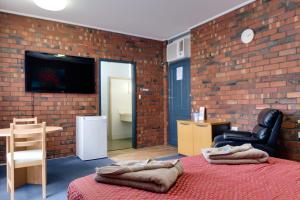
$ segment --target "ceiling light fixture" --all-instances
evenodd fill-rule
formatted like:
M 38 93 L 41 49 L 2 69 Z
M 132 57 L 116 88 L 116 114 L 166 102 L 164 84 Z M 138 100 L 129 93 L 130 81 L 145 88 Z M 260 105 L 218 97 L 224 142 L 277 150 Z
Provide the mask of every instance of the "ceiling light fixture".
M 67 0 L 33 0 L 35 4 L 41 8 L 52 11 L 58 11 L 62 10 L 66 7 L 67 3 Z

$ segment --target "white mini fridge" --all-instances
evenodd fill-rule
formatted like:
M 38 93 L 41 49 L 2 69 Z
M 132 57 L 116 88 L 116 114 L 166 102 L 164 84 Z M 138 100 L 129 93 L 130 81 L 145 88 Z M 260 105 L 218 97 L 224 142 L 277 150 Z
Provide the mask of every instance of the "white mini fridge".
M 89 160 L 107 157 L 107 120 L 106 116 L 77 116 L 76 119 L 76 155 L 82 160 Z

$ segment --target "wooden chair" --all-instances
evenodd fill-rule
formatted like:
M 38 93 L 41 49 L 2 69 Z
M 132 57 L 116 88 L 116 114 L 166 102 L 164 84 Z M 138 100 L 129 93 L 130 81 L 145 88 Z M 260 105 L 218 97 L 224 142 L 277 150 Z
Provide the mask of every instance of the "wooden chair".
M 20 124 L 37 124 L 37 117 L 33 117 L 35 118 L 13 118 L 13 122 L 15 125 Z
M 40 124 L 16 125 L 13 123 L 10 124 L 10 151 L 7 155 L 7 188 L 11 193 L 11 200 L 14 200 L 15 180 L 15 169 L 33 167 L 38 165 L 41 169 L 41 174 L 26 174 L 29 176 L 40 177 L 42 174 L 42 197 L 46 199 L 46 138 L 46 123 L 44 122 Z

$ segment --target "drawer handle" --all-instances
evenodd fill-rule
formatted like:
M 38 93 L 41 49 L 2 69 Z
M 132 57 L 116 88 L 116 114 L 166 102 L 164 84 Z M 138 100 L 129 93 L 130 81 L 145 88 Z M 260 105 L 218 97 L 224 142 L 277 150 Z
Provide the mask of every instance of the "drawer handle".
M 195 126 L 202 127 L 209 127 L 206 125 L 197 125 Z
M 182 125 L 190 125 L 187 123 L 179 123 Z

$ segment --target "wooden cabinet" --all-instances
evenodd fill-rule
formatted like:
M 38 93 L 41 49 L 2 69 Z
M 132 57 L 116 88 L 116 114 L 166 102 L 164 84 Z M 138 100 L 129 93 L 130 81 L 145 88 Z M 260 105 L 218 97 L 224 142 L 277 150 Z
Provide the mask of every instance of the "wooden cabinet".
M 194 124 L 192 125 L 193 137 L 193 155 L 196 155 L 200 153 L 202 148 L 207 148 L 211 146 L 212 142 L 212 128 L 210 124 Z
M 214 136 L 221 134 L 225 131 L 229 129 L 230 129 L 230 124 L 229 122 L 221 121 L 202 121 L 196 122 L 183 120 L 179 120 L 178 122 L 177 120 L 178 140 L 178 153 L 181 154 L 190 156 L 195 155 L 197 155 L 201 153 L 201 149 L 211 147 Z
M 193 143 L 193 133 L 191 124 L 187 122 L 180 122 L 178 126 L 178 152 L 181 152 L 181 154 L 186 155 L 192 155 L 193 153 L 193 147 L 189 145 L 192 143 Z

